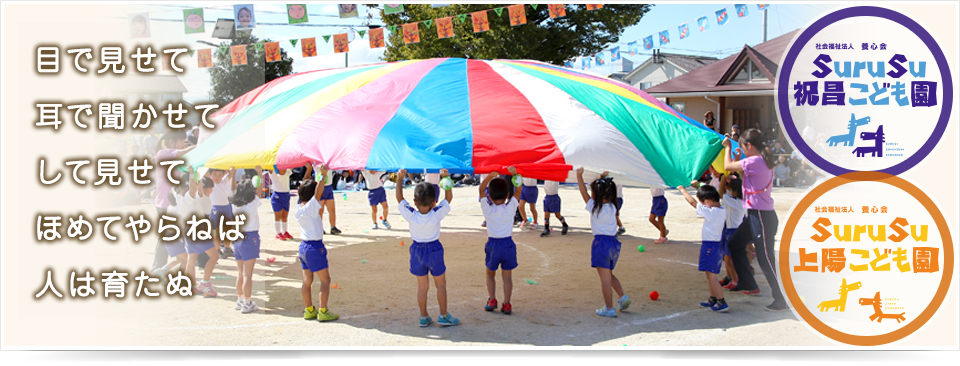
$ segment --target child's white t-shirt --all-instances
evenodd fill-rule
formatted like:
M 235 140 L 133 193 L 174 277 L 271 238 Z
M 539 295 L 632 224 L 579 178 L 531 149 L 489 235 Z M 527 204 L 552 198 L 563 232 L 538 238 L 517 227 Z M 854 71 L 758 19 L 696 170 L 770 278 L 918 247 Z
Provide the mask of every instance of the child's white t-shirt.
M 722 232 L 723 230 L 727 215 L 725 207 L 710 207 L 698 202 L 696 209 L 696 213 L 704 218 L 702 230 L 702 241 L 713 241 L 717 242 L 721 241 Z
M 177 200 L 179 208 L 182 204 L 182 208 L 180 214 L 184 222 L 191 219 L 193 215 L 197 215 L 197 220 L 201 220 L 204 216 L 209 214 L 212 208 L 209 204 L 209 197 L 205 196 L 201 197 L 194 197 L 187 193 L 181 199 L 179 196 Z M 204 200 L 207 200 L 207 205 L 204 205 Z
M 302 205 L 298 204 L 295 216 L 300 227 L 301 236 L 302 240 L 310 240 L 308 241 L 322 240 L 324 232 L 322 220 L 320 213 L 321 203 L 317 201 L 318 197 L 313 197 L 306 203 Z
M 246 232 L 259 231 L 259 219 L 257 210 L 261 205 L 261 200 L 255 197 L 252 201 L 242 206 L 233 205 L 232 207 L 234 218 L 241 214 L 245 214 L 245 220 L 243 225 L 241 225 L 241 231 Z
M 595 202 L 591 197 L 586 205 L 586 210 L 590 213 L 592 234 L 595 235 L 615 235 L 618 229 L 616 222 L 616 206 L 612 203 L 603 204 L 599 214 L 594 213 Z
M 729 195 L 730 194 L 724 194 L 720 204 L 727 209 L 727 216 L 725 221 L 727 229 L 734 229 L 740 226 L 746 214 L 746 209 L 743 204 L 743 200 Z
M 535 187 L 537 186 L 537 179 L 531 178 L 524 178 L 526 177 L 522 178 L 522 183 L 524 186 Z
M 289 169 L 283 174 L 278 174 L 273 171 L 268 172 L 272 182 L 272 188 L 274 192 L 282 193 L 286 193 L 290 192 L 290 180 L 291 172 Z
M 651 196 L 656 197 L 665 195 L 665 190 L 662 188 L 655 187 L 651 187 L 650 190 Z
M 546 195 L 557 195 L 559 191 L 559 182 L 553 181 L 549 181 L 549 180 L 544 182 L 544 190 Z
M 231 181 L 225 174 L 219 183 L 215 183 L 210 196 L 212 205 L 217 206 L 223 206 L 229 204 L 228 197 L 230 193 L 231 187 Z
M 368 190 L 372 190 L 383 187 L 383 183 L 380 178 L 383 173 L 379 171 L 375 171 L 371 172 L 367 170 L 361 170 L 364 177 Z
M 512 235 L 513 224 L 516 211 L 519 205 L 519 201 L 514 197 L 509 197 L 508 201 L 500 205 L 494 204 L 488 197 L 483 197 L 479 199 L 486 222 L 486 226 L 488 233 L 488 237 L 493 238 L 506 238 Z
M 424 243 L 438 240 L 440 233 L 440 225 L 441 221 L 451 210 L 450 206 L 446 199 L 443 199 L 432 209 L 426 214 L 421 214 L 415 206 L 411 206 L 406 200 L 401 201 L 399 210 L 402 217 L 409 222 L 410 232 L 412 239 L 416 242 Z

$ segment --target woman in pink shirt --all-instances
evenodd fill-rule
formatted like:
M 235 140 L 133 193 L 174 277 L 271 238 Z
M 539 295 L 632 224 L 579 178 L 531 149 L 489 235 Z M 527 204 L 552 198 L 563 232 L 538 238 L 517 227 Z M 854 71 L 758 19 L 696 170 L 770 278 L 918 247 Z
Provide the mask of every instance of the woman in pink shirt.
M 774 302 L 766 306 L 767 310 L 778 311 L 787 309 L 787 305 L 777 280 L 776 269 L 775 237 L 778 226 L 778 218 L 774 210 L 774 203 L 771 194 L 774 177 L 773 169 L 775 162 L 773 154 L 765 149 L 761 131 L 751 128 L 741 135 L 739 142 L 744 158 L 734 161 L 731 154 L 732 147 L 730 139 L 724 139 L 723 144 L 725 148 L 725 170 L 741 173 L 744 206 L 747 210 L 747 216 L 741 225 L 731 237 L 729 246 L 734 266 L 740 279 L 738 286 L 732 290 L 741 290 L 748 295 L 760 295 L 759 287 L 749 271 L 750 262 L 747 256 L 746 247 L 751 242 L 755 243 L 757 259 L 771 289 Z

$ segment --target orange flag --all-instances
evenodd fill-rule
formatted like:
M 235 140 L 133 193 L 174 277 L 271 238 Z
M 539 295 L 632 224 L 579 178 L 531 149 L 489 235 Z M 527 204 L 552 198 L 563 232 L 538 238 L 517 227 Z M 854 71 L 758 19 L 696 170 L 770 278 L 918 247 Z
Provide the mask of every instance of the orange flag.
M 212 66 L 212 49 L 202 49 L 198 51 L 198 68 L 208 68 Z
M 303 38 L 301 44 L 303 57 L 313 57 L 317 55 L 316 40 L 314 36 L 310 38 Z
M 565 4 L 548 4 L 548 7 L 550 18 L 562 17 L 566 15 L 565 10 Z
M 471 12 L 471 16 L 473 24 L 474 32 L 482 32 L 487 31 L 490 29 L 486 10 L 480 11 L 472 13 Z
M 438 38 L 442 39 L 449 38 L 454 36 L 453 26 L 451 17 L 442 18 L 436 19 L 437 30 L 438 32 Z
M 403 36 L 405 44 L 416 43 L 420 42 L 418 23 L 414 21 L 414 23 L 403 24 Z
M 385 47 L 385 41 L 383 33 L 384 29 L 382 28 L 369 29 L 369 41 L 371 49 L 376 48 L 381 48 Z
M 273 62 L 281 60 L 281 55 L 280 51 L 279 42 L 266 42 L 265 45 L 265 53 L 267 62 Z
M 525 13 L 525 9 L 523 4 L 519 4 L 517 5 L 513 5 L 508 7 L 510 21 L 512 26 L 522 25 L 527 23 Z
M 247 63 L 246 45 L 239 45 L 237 46 L 231 46 L 231 55 L 232 65 L 236 66 L 237 65 L 246 65 Z
M 586 4 L 586 9 L 589 10 L 594 10 L 598 9 L 603 8 L 603 4 Z
M 349 52 L 349 47 L 348 34 L 343 33 L 341 34 L 336 34 L 333 36 L 334 42 L 334 53 L 340 53 Z

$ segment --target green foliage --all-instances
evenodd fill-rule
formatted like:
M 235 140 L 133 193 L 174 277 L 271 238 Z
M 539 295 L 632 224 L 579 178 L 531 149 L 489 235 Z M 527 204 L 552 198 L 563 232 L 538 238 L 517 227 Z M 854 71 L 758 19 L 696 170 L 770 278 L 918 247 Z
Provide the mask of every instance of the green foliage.
M 265 48 L 257 49 L 254 44 L 261 41 L 256 37 L 247 32 L 237 32 L 237 37 L 230 42 L 222 42 L 219 47 L 247 44 L 247 64 L 233 66 L 228 52 L 226 57 L 221 57 L 220 49 L 214 49 L 216 63 L 209 69 L 212 87 L 210 91 L 211 101 L 223 106 L 251 90 L 275 79 L 293 73 L 292 65 L 293 61 L 281 47 L 281 61 L 267 63 L 265 57 Z M 263 42 L 273 42 L 266 38 Z
M 537 60 L 559 65 L 580 56 L 592 55 L 601 51 L 608 45 L 617 42 L 625 28 L 637 24 L 653 5 L 645 4 L 605 4 L 601 9 L 588 11 L 585 4 L 566 4 L 566 16 L 550 19 L 547 4 L 542 4 L 535 9 L 525 4 L 527 24 L 511 27 L 507 8 L 511 4 L 455 4 L 445 7 L 433 8 L 428 4 L 405 4 L 403 13 L 387 15 L 380 13 L 386 26 L 397 25 L 397 32 L 390 34 L 386 51 L 383 57 L 385 61 L 447 57 L 482 59 L 524 59 Z M 423 23 L 419 23 L 421 43 L 405 45 L 402 36 L 402 25 L 410 22 L 449 17 L 453 17 L 454 38 L 438 39 L 436 24 L 429 28 Z M 489 32 L 473 33 L 472 18 L 468 15 L 463 23 L 456 15 L 488 9 Z M 491 9 L 504 6 L 501 16 Z

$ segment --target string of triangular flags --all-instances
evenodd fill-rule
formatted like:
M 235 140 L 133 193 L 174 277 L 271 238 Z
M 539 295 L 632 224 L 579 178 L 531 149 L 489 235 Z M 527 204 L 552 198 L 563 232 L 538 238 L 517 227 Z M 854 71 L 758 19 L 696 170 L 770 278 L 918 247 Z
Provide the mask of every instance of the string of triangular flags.
M 696 24 L 700 34 L 709 30 L 711 18 L 715 19 L 716 26 L 724 26 L 729 20 L 728 8 L 724 7 L 709 14 L 699 17 L 694 20 L 686 21 L 678 25 L 676 30 L 679 40 L 688 38 L 694 34 L 690 29 L 690 24 Z M 581 69 L 585 70 L 595 66 L 599 67 L 607 65 L 606 52 L 610 53 L 609 59 L 611 63 L 621 60 L 620 45 L 603 51 L 591 56 L 580 58 Z M 654 35 L 652 34 L 646 37 L 636 40 L 627 43 L 627 53 L 631 56 L 639 54 L 641 46 L 646 52 L 654 48 Z M 657 33 L 660 48 L 671 43 L 670 28 Z M 748 4 L 734 4 L 735 15 L 739 18 L 747 17 L 749 13 Z M 756 4 L 757 10 L 761 12 L 770 8 L 771 4 Z M 575 68 L 575 61 L 566 61 L 565 66 L 569 68 Z

